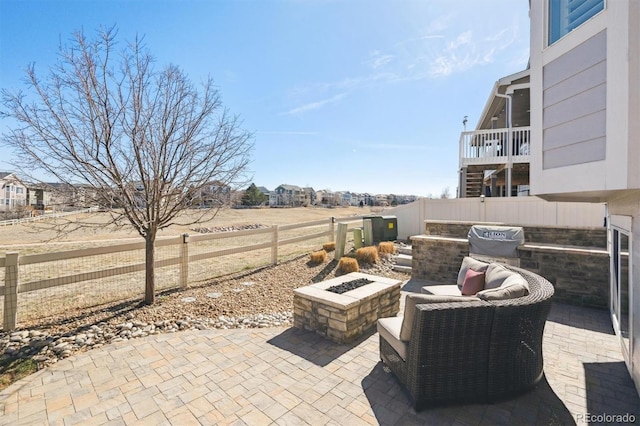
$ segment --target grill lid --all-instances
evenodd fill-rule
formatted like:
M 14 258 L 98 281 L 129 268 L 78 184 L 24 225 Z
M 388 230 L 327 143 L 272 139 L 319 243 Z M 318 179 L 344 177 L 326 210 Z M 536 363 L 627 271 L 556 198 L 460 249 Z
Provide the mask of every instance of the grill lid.
M 517 257 L 517 247 L 525 243 L 523 227 L 473 225 L 468 233 L 469 249 L 470 254 L 476 254 L 488 256 L 503 257 Z

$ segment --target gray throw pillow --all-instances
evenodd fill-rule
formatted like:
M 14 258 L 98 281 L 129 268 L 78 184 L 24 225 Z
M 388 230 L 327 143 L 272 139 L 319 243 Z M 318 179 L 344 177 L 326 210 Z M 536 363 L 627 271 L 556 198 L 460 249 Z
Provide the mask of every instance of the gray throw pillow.
M 488 267 L 486 272 L 485 279 L 485 285 L 484 290 L 499 288 L 508 277 L 515 275 L 521 276 L 515 272 L 511 271 L 507 269 L 503 266 L 497 263 L 491 263 Z
M 452 302 L 477 301 L 481 299 L 473 296 L 432 295 L 430 294 L 416 294 L 408 294 L 405 299 L 404 316 L 400 332 L 400 340 L 404 341 L 408 341 L 411 336 L 413 322 L 415 313 L 416 305 L 420 304 L 435 303 L 447 303 Z
M 486 289 L 481 291 L 476 294 L 477 297 L 483 300 L 507 300 L 525 296 L 529 294 L 529 287 L 527 281 L 520 275 L 514 272 L 510 277 L 506 278 L 500 287 L 491 289 Z

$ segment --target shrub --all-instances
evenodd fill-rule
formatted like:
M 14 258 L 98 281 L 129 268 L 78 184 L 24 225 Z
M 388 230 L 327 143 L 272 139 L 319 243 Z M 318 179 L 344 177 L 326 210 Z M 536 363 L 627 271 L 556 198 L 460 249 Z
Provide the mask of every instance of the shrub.
M 395 248 L 395 244 L 392 242 L 380 242 L 378 246 L 378 252 L 382 254 L 393 254 L 396 252 Z
M 335 242 L 326 242 L 328 243 L 324 243 L 322 247 L 324 251 L 329 252 L 334 251 L 335 249 Z
M 327 254 L 325 250 L 320 250 L 318 251 L 312 252 L 310 255 L 310 261 L 313 263 L 318 264 L 323 263 L 325 262 L 327 258 Z
M 341 274 L 346 274 L 351 272 L 355 272 L 359 271 L 358 263 L 356 259 L 349 257 L 340 258 L 337 271 Z
M 379 257 L 377 249 L 375 246 L 370 246 L 361 248 L 356 251 L 356 258 L 359 262 L 363 263 L 372 264 L 379 262 Z

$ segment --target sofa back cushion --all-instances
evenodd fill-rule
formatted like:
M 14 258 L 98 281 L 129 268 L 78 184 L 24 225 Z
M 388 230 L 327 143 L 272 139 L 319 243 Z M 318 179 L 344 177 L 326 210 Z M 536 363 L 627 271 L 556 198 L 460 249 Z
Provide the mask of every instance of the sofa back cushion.
M 496 288 L 486 289 L 477 293 L 477 297 L 483 300 L 504 300 L 516 298 L 528 295 L 529 293 L 529 287 L 527 282 L 521 275 L 514 272 L 510 276 L 506 278 L 500 286 Z
M 483 262 L 472 258 L 467 256 L 463 260 L 459 272 L 457 280 L 457 285 L 462 288 L 468 268 L 476 272 L 486 272 L 489 265 L 489 263 Z
M 410 340 L 411 336 L 414 317 L 415 315 L 416 305 L 430 303 L 444 303 L 479 300 L 479 298 L 472 296 L 459 296 L 437 295 L 412 293 L 407 295 L 405 301 L 404 314 L 400 334 L 400 340 L 405 341 Z
M 469 268 L 466 273 L 461 291 L 461 295 L 474 295 L 485 288 L 485 272 L 477 272 Z
M 513 275 L 520 275 L 515 272 L 511 271 L 507 269 L 502 265 L 497 263 L 490 263 L 486 271 L 485 282 L 484 290 L 493 289 L 500 287 L 506 279 Z

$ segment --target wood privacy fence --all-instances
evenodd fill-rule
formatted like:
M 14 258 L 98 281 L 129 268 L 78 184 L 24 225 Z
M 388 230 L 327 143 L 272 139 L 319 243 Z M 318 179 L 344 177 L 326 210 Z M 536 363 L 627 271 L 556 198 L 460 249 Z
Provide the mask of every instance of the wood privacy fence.
M 0 257 L 0 272 L 4 272 L 4 282 L 0 289 L 0 296 L 4 297 L 3 310 L 3 327 L 5 331 L 14 329 L 18 322 L 18 311 L 25 312 L 25 317 L 31 319 L 54 315 L 71 308 L 86 307 L 128 298 L 142 293 L 144 286 L 144 242 L 131 243 L 22 256 L 17 252 L 8 252 L 5 257 Z M 332 241 L 335 235 L 335 224 L 339 222 L 354 227 L 362 223 L 363 216 L 339 217 L 308 222 L 237 231 L 190 235 L 186 234 L 156 240 L 156 291 L 172 288 L 187 288 L 190 283 L 207 280 L 225 273 L 277 263 L 283 256 L 300 253 L 314 248 L 312 241 L 317 245 L 319 240 Z M 216 269 L 216 265 L 204 261 L 225 256 L 231 257 L 249 252 L 262 252 L 263 256 L 242 257 L 235 264 L 231 261 L 231 269 Z M 161 270 L 173 266 L 173 272 Z M 287 251 L 284 246 L 293 247 Z

